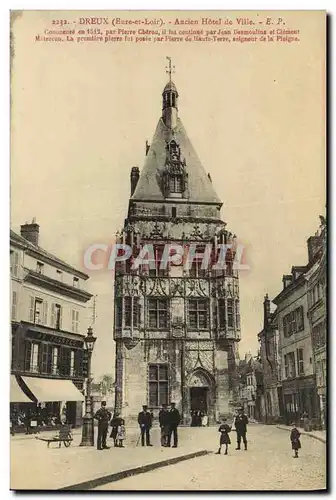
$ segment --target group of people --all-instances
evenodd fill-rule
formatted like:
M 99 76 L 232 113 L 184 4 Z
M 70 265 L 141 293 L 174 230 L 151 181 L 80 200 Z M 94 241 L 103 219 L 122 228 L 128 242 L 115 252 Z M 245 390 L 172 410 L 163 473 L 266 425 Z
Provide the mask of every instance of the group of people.
M 247 451 L 247 440 L 246 436 L 247 430 L 248 419 L 244 412 L 243 408 L 239 408 L 236 416 L 234 420 L 234 427 L 236 431 L 237 435 L 237 445 L 236 450 L 241 450 L 241 441 L 243 441 L 244 446 L 244 450 Z M 227 419 L 223 417 L 221 420 L 221 424 L 218 430 L 220 433 L 220 441 L 219 448 L 216 454 L 221 454 L 222 445 L 225 445 L 225 450 L 224 454 L 227 455 L 228 453 L 228 446 L 231 442 L 229 434 L 233 428 L 227 423 Z
M 201 411 L 197 410 L 193 410 L 191 413 L 191 427 L 206 427 L 208 424 L 208 418 L 207 414 Z
M 98 422 L 97 450 L 103 450 L 111 448 L 106 444 L 109 424 L 112 428 L 110 436 L 113 439 L 115 447 L 124 447 L 123 443 L 126 437 L 125 420 L 116 412 L 112 419 L 111 413 L 106 407 L 106 402 L 102 401 L 100 409 L 95 413 L 94 417 Z M 178 436 L 177 429 L 181 419 L 180 414 L 176 407 L 175 403 L 171 403 L 170 408 L 164 403 L 159 413 L 159 422 L 161 430 L 161 446 L 170 448 L 172 436 L 174 449 L 178 446 Z M 152 446 L 151 441 L 150 433 L 153 421 L 153 414 L 149 412 L 147 406 L 143 405 L 142 410 L 138 415 L 138 422 L 140 430 L 139 441 L 141 437 L 141 446 Z
M 237 434 L 237 445 L 236 450 L 241 450 L 241 441 L 243 441 L 244 446 L 244 450 L 247 451 L 247 438 L 246 438 L 248 419 L 244 413 L 243 408 L 240 408 L 234 420 L 234 428 Z M 227 422 L 227 418 L 222 418 L 220 426 L 218 430 L 220 434 L 220 439 L 219 448 L 216 454 L 221 454 L 221 450 L 223 445 L 225 445 L 224 455 L 228 455 L 228 446 L 231 442 L 229 434 L 233 428 Z M 294 422 L 290 425 L 292 426 L 290 437 L 291 445 L 294 452 L 293 458 L 298 458 L 298 451 L 301 447 L 300 436 L 301 435 Z
M 166 404 L 162 405 L 162 408 L 159 413 L 159 422 L 161 430 L 161 445 L 164 447 L 171 447 L 171 439 L 173 435 L 173 446 L 175 449 L 178 445 L 178 434 L 177 429 L 180 423 L 181 419 L 180 413 L 176 408 L 175 403 L 171 403 L 169 410 Z
M 12 435 L 21 428 L 25 428 L 26 434 L 30 434 L 38 432 L 45 427 L 54 427 L 62 423 L 62 416 L 53 413 L 48 411 L 46 407 L 42 408 L 39 403 L 35 409 L 28 408 L 26 411 L 20 411 L 12 410 L 10 414 L 10 427 Z

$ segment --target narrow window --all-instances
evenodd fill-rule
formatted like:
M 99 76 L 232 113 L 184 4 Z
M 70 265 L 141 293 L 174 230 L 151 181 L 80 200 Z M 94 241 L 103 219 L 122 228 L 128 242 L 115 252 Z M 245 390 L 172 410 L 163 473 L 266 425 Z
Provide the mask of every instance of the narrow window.
M 148 320 L 150 328 L 155 328 L 164 329 L 168 327 L 168 301 L 165 299 L 148 299 Z
M 228 323 L 228 327 L 232 328 L 233 326 L 234 328 L 234 312 L 233 299 L 229 298 L 228 297 L 227 301 Z
M 35 324 L 39 324 L 42 323 L 42 315 L 43 301 L 39 299 L 35 299 L 34 312 L 34 322 Z
M 168 404 L 168 365 L 162 364 L 150 364 L 148 368 L 148 384 L 149 406 L 152 407 L 158 407 L 164 404 Z
M 303 349 L 301 348 L 299 349 L 297 349 L 297 358 L 298 374 L 300 375 L 304 375 L 304 366 Z

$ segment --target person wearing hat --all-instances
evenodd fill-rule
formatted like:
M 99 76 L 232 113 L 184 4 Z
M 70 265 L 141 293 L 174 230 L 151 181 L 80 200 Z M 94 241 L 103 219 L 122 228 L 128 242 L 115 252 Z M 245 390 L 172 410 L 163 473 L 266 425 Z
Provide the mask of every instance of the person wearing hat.
M 177 428 L 181 420 L 180 414 L 176 407 L 175 403 L 172 402 L 170 412 L 169 410 L 168 421 L 169 429 L 167 446 L 170 447 L 171 445 L 171 438 L 173 433 L 174 445 L 173 443 L 173 448 L 176 448 L 178 444 L 178 437 Z
M 150 442 L 150 430 L 152 426 L 152 416 L 148 409 L 147 405 L 143 405 L 143 409 L 138 415 L 138 423 L 140 427 L 141 435 L 141 442 L 142 446 L 145 446 L 145 436 L 146 438 L 146 446 L 153 446 Z
M 95 419 L 98 420 L 98 431 L 97 446 L 97 450 L 109 449 L 110 448 L 106 445 L 106 441 L 107 435 L 109 422 L 111 418 L 111 413 L 107 410 L 106 405 L 106 401 L 101 401 L 101 407 L 94 416 Z
M 169 412 L 167 408 L 167 404 L 162 404 L 162 408 L 159 413 L 159 423 L 161 430 L 161 446 L 167 447 L 165 446 L 167 446 L 169 430 L 169 421 L 168 423 L 169 416 Z
M 243 408 L 239 408 L 238 413 L 238 414 L 235 419 L 234 425 L 237 433 L 237 446 L 236 450 L 240 450 L 241 448 L 241 440 L 243 440 L 245 452 L 247 449 L 247 442 L 246 435 L 247 429 L 248 419 L 244 412 Z
M 114 447 L 118 446 L 117 445 L 117 441 L 118 427 L 122 425 L 121 423 L 122 419 L 119 413 L 117 412 L 115 412 L 115 413 L 110 423 L 110 424 L 112 428 L 110 436 L 113 439 L 114 443 Z

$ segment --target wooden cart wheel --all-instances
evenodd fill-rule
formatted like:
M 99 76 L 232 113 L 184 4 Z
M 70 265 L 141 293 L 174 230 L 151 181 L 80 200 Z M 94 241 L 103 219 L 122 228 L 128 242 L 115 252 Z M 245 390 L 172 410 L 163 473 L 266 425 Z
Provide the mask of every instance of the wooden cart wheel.
M 69 447 L 71 445 L 71 441 L 64 441 L 64 445 L 65 447 Z

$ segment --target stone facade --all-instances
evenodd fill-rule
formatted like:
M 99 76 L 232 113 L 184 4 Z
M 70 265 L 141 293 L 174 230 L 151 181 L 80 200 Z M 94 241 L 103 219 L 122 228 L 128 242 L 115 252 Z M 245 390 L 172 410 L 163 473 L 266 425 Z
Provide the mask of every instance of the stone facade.
M 308 414 L 310 420 L 315 421 L 319 419 L 319 409 L 316 386 L 311 330 L 308 318 L 308 285 L 306 277 L 307 266 L 293 267 L 291 275 L 284 275 L 283 280 L 284 287 L 281 293 L 272 300 L 277 306 L 277 313 L 279 332 L 279 348 L 281 355 L 281 381 L 283 397 L 285 423 L 292 421 L 299 423 L 304 413 Z
M 313 264 L 310 270 L 306 275 L 308 283 L 308 318 L 310 322 L 313 348 L 316 379 L 316 385 L 319 401 L 320 424 L 324 428 L 326 427 L 327 405 L 327 389 L 326 385 L 327 377 L 327 301 L 326 293 L 327 289 L 326 256 L 326 224 L 322 217 L 322 222 L 318 232 L 314 237 L 314 251 L 310 251 L 311 264 Z M 308 241 L 308 246 L 311 245 L 311 237 Z
M 260 420 L 266 423 L 274 423 L 280 421 L 283 413 L 281 381 L 281 358 L 279 348 L 279 332 L 276 313 L 271 313 L 270 306 L 270 300 L 267 294 L 264 299 L 264 324 L 263 329 L 258 335 L 258 339 L 260 346 L 260 356 L 263 379 L 263 390 L 260 394 Z
M 92 296 L 86 289 L 89 276 L 46 251 L 39 244 L 39 225 L 35 221 L 22 225 L 20 235 L 11 230 L 10 235 L 11 310 L 11 373 L 22 386 L 24 391 L 28 390 L 22 378 L 33 381 L 37 379 L 47 387 L 50 380 L 72 381 L 81 392 L 84 388 L 85 374 L 83 368 L 85 355 L 84 340 L 88 325 L 88 303 Z M 68 423 L 79 426 L 82 422 L 83 401 L 66 401 L 66 393 L 63 401 L 38 400 L 52 413 L 60 413 L 65 405 Z M 38 397 L 33 393 L 34 404 L 14 400 L 17 395 L 11 394 L 12 409 L 25 411 L 28 406 L 34 411 Z
M 200 262 L 207 245 L 211 245 L 211 255 L 217 255 L 221 244 L 234 244 L 236 238 L 226 230 L 226 223 L 220 219 L 221 202 L 214 191 L 210 177 L 205 172 L 188 138 L 177 111 L 178 94 L 175 85 L 170 81 L 163 91 L 163 113 L 160 119 L 151 146 L 147 145 L 145 163 L 141 172 L 134 166 L 131 172 L 131 194 L 128 213 L 123 229 L 117 236 L 117 242 L 129 245 L 132 249 L 133 258 L 118 264 L 115 273 L 115 310 L 114 337 L 116 344 L 116 407 L 128 421 L 134 419 L 144 403 L 156 416 L 162 403 L 175 402 L 183 417 L 184 424 L 190 422 L 190 411 L 198 409 L 208 414 L 210 423 L 217 420 L 221 414 L 231 414 L 231 404 L 236 399 L 235 380 L 237 345 L 240 335 L 239 294 L 238 273 L 232 262 L 234 250 L 229 255 L 226 269 L 201 269 Z M 184 257 L 163 269 L 161 263 L 163 248 L 166 243 L 181 245 L 186 252 L 195 245 L 197 254 L 190 265 Z M 137 269 L 131 268 L 137 257 L 153 244 L 154 254 L 148 253 L 148 262 L 141 264 Z

